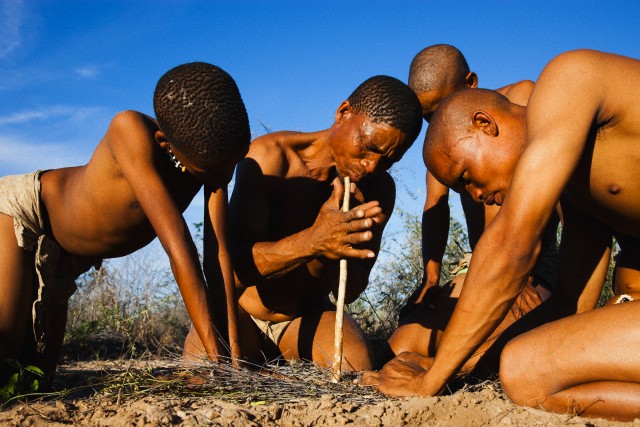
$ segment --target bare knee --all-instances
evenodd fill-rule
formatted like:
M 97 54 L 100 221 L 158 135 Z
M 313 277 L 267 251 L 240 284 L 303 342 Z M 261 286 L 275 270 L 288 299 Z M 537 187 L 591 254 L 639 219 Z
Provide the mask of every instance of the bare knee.
M 351 340 L 348 344 L 345 342 L 342 370 L 347 371 L 358 371 L 373 370 L 373 353 L 370 345 L 366 339 L 363 337 L 361 339 Z
M 343 327 L 343 351 L 341 367 L 343 371 L 360 371 L 373 369 L 373 353 L 370 345 L 366 338 L 364 333 L 353 319 L 345 313 Z M 331 367 L 334 359 L 335 327 L 335 311 L 329 311 L 323 313 L 317 328 L 314 334 L 312 352 L 312 360 L 322 366 Z
M 428 356 L 428 343 L 430 340 L 430 331 L 415 322 L 407 325 L 400 326 L 389 339 L 388 343 L 395 355 L 405 352 L 417 353 Z
M 539 399 L 542 396 L 533 396 L 533 390 L 534 390 L 531 371 L 532 363 L 530 359 L 531 351 L 527 346 L 522 344 L 521 340 L 516 338 L 508 343 L 501 353 L 499 375 L 503 390 L 508 397 L 516 404 L 526 406 L 536 406 L 536 397 Z

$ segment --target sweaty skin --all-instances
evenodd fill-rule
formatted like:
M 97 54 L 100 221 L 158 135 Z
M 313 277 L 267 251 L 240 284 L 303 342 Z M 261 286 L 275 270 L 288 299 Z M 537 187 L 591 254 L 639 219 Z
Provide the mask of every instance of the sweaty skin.
M 383 229 L 393 209 L 395 198 L 395 183 L 386 170 L 402 156 L 411 143 L 403 132 L 389 125 L 373 122 L 365 116 L 352 111 L 349 101 L 344 101 L 337 111 L 334 125 L 327 130 L 309 133 L 291 132 L 276 132 L 253 140 L 248 156 L 239 163 L 233 194 L 230 203 L 230 227 L 233 237 L 234 265 L 238 281 L 242 348 L 247 358 L 255 364 L 280 354 L 270 354 L 262 344 L 257 328 L 248 316 L 271 322 L 292 321 L 279 342 L 278 350 L 287 360 L 301 358 L 313 360 L 325 366 L 332 365 L 335 307 L 330 303 L 329 294 L 337 291 L 339 258 L 348 258 L 348 280 L 346 302 L 352 302 L 364 290 L 380 244 Z M 371 351 L 363 333 L 352 318 L 345 314 L 343 369 L 354 370 L 372 369 Z M 343 190 L 342 179 L 348 175 L 352 182 L 351 210 L 345 213 L 340 211 Z
M 196 249 L 182 214 L 205 181 L 207 192 L 205 203 L 210 213 L 218 209 L 221 197 L 209 197 L 213 194 L 220 194 L 229 181 L 235 165 L 244 152 L 213 171 L 204 171 L 172 147 L 175 153 L 187 168 L 186 174 L 178 171 L 169 160 L 165 149 L 169 143 L 155 121 L 146 115 L 132 111 L 124 111 L 115 116 L 87 165 L 46 171 L 42 176 L 42 198 L 47 210 L 53 235 L 62 248 L 71 254 L 100 259 L 126 255 L 146 245 L 157 236 L 169 257 L 171 267 L 196 330 L 206 344 L 206 352 L 213 358 L 221 353 L 213 323 L 213 317 L 208 301 L 206 288 Z M 0 346 L 0 356 L 12 355 L 25 339 L 31 339 L 26 322 L 30 303 L 32 267 L 16 269 L 15 265 L 32 265 L 34 254 L 18 247 L 13 232 L 13 218 L 0 214 L 0 283 L 0 294 L 11 295 L 0 306 L 0 342 L 13 344 Z M 51 370 L 55 367 L 64 332 L 66 306 L 51 318 L 58 320 L 52 327 L 51 343 L 42 359 L 46 370 Z M 222 228 L 220 222 L 208 215 L 205 219 L 205 229 Z M 225 242 L 212 235 L 214 246 L 224 252 Z M 18 290 L 14 283 L 22 283 Z
M 502 208 L 477 245 L 464 288 L 429 371 L 413 363 L 398 361 L 387 370 L 365 376 L 364 381 L 389 394 L 410 394 L 433 395 L 441 392 L 446 382 L 500 322 L 523 287 L 537 255 L 541 233 L 556 204 L 562 200 L 564 222 L 557 277 L 557 292 L 528 317 L 529 327 L 580 312 L 520 336 L 507 345 L 502 355 L 501 376 L 505 392 L 517 403 L 564 413 L 577 408 L 580 414 L 626 420 L 640 416 L 640 357 L 635 349 L 640 345 L 640 333 L 633 326 L 640 315 L 640 303 L 630 302 L 593 310 L 606 273 L 613 232 L 640 237 L 640 167 L 640 121 L 640 87 L 634 84 L 640 76 L 640 62 L 630 58 L 583 49 L 559 55 L 545 67 L 530 97 L 525 129 L 523 119 L 513 107 L 501 112 L 475 113 L 480 131 L 475 135 L 480 142 L 521 133 L 527 141 L 508 189 L 500 186 L 500 177 L 489 179 L 468 156 L 448 173 L 445 158 L 430 158 L 433 173 L 444 183 L 463 188 L 479 197 L 504 197 Z M 461 173 L 465 173 L 465 182 L 457 184 Z M 616 192 L 609 192 L 612 184 L 620 189 Z

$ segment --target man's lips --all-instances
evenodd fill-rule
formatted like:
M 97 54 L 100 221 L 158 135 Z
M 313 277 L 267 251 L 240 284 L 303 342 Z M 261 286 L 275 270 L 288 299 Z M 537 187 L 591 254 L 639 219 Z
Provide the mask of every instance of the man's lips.
M 490 195 L 486 196 L 483 196 L 482 199 L 485 205 L 493 205 L 496 203 L 495 199 L 495 195 Z
M 502 197 L 500 193 L 495 193 L 486 197 L 483 197 L 483 200 L 486 205 L 496 205 L 501 206 L 503 201 Z
M 358 182 L 362 179 L 365 174 L 360 172 L 350 171 L 349 170 L 349 174 L 348 174 L 352 182 Z

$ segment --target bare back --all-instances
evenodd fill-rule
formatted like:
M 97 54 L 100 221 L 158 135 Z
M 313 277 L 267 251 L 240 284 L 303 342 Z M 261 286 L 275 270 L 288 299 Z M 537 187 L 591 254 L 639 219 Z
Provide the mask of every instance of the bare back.
M 107 258 L 128 254 L 148 244 L 156 235 L 132 188 L 131 184 L 122 172 L 122 162 L 131 162 L 141 171 L 152 170 L 166 189 L 180 213 L 185 210 L 201 186 L 190 174 L 182 174 L 173 167 L 166 155 L 156 142 L 154 136 L 158 128 L 155 121 L 139 112 L 127 111 L 116 116 L 98 145 L 87 165 L 47 171 L 42 177 L 42 196 L 46 206 L 54 236 L 63 248 L 72 254 L 101 258 Z M 113 144 L 119 144 L 127 154 L 120 159 L 114 153 Z

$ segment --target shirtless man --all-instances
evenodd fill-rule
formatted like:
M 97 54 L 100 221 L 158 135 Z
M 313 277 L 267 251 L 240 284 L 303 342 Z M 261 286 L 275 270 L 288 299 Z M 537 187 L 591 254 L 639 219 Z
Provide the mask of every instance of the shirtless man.
M 503 207 L 480 239 L 460 298 L 434 360 L 423 360 L 422 366 L 396 358 L 379 373 L 367 373 L 362 381 L 392 395 L 432 395 L 441 393 L 446 382 L 503 319 L 526 281 L 540 247 L 539 243 L 544 225 L 561 199 L 564 219 L 555 293 L 536 310 L 523 318 L 522 330 L 556 320 L 513 339 L 502 352 L 500 375 L 506 394 L 517 403 L 554 411 L 627 420 L 640 416 L 640 330 L 636 325 L 640 316 L 640 302 L 632 301 L 591 310 L 595 306 L 607 270 L 612 234 L 621 233 L 640 238 L 640 121 L 640 89 L 635 83 L 640 76 L 640 60 L 585 49 L 561 54 L 545 67 L 532 93 L 527 111 L 488 91 L 463 91 L 450 97 L 436 113 L 428 132 L 424 155 L 428 167 L 441 182 L 459 191 L 466 190 L 477 200 Z
M 214 359 L 225 352 L 213 323 L 214 317 L 209 301 L 225 303 L 220 290 L 224 278 L 232 285 L 233 277 L 224 234 L 224 217 L 227 205 L 226 188 L 236 164 L 248 151 L 250 136 L 247 114 L 235 82 L 226 72 L 211 64 L 191 63 L 171 69 L 158 82 L 154 96 L 155 119 L 138 112 L 124 111 L 114 117 L 87 165 L 5 177 L 0 180 L 0 335 L 0 357 L 17 359 L 23 364 L 34 364 L 49 373 L 54 370 L 63 338 L 67 313 L 67 300 L 75 290 L 75 278 L 93 266 L 99 267 L 102 259 L 124 256 L 148 244 L 157 236 L 168 255 L 175 278 L 196 331 L 204 343 L 205 354 Z M 204 184 L 205 188 L 205 246 L 208 250 L 205 266 L 209 290 L 206 285 L 196 249 L 182 214 Z
M 328 129 L 312 133 L 278 132 L 265 135 L 253 141 L 248 156 L 239 163 L 233 194 L 230 203 L 230 230 L 233 236 L 233 259 L 241 294 L 239 301 L 239 321 L 243 353 L 251 362 L 261 362 L 277 357 L 312 360 L 323 366 L 330 366 L 333 359 L 335 308 L 328 295 L 336 292 L 339 274 L 339 259 L 348 258 L 347 304 L 352 302 L 365 288 L 380 245 L 383 229 L 393 209 L 395 200 L 395 183 L 386 170 L 401 158 L 420 132 L 421 120 L 420 105 L 415 93 L 399 80 L 385 76 L 376 76 L 365 81 L 337 109 L 333 125 Z M 363 332 L 345 312 L 343 369 L 357 371 L 372 368 L 371 350 Z M 343 191 L 351 191 L 352 209 L 346 213 L 339 210 Z M 344 189 L 342 182 L 347 175 L 352 181 L 351 189 Z
M 440 281 L 442 261 L 447 242 L 450 216 L 448 200 L 449 188 L 437 181 L 427 169 L 426 178 L 426 199 L 422 220 L 422 243 L 424 270 L 423 282 L 410 298 L 405 308 L 401 311 L 400 326 L 389 340 L 390 349 L 396 354 L 408 351 L 430 356 L 434 356 L 440 338 L 463 286 L 470 254 L 461 263 L 459 270 L 451 282 L 438 286 Z M 451 45 L 439 44 L 425 48 L 416 55 L 410 66 L 409 85 L 417 94 L 422 106 L 423 116 L 428 123 L 440 102 L 454 91 L 478 86 L 477 74 L 470 71 L 466 60 L 458 49 Z M 543 250 L 532 276 L 532 280 L 501 325 L 465 366 L 464 371 L 471 369 L 504 329 L 537 306 L 551 294 L 557 251 L 557 241 L 556 236 L 558 217 L 554 216 L 546 229 Z M 470 246 L 473 250 L 484 229 L 491 221 L 500 209 L 497 205 L 483 205 L 474 201 L 468 193 L 461 193 L 460 198 L 465 214 Z M 526 106 L 534 83 L 528 79 L 496 90 L 515 104 Z

